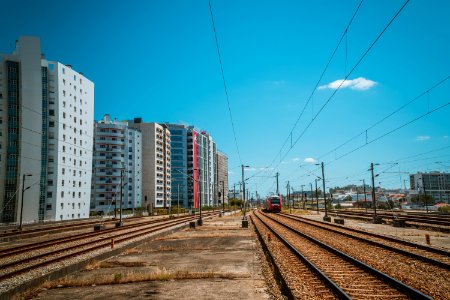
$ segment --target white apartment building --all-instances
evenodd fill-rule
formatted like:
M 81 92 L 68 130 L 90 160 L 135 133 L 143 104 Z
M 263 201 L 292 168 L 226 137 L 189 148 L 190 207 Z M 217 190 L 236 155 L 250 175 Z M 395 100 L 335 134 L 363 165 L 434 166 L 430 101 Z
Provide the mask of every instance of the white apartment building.
M 110 115 L 105 115 L 103 119 L 95 123 L 94 136 L 94 150 L 91 201 L 91 211 L 102 211 L 106 213 L 120 207 L 120 198 L 122 200 L 122 209 L 133 209 L 141 207 L 142 177 L 142 137 L 141 132 L 137 129 L 128 127 L 128 122 L 122 122 L 115 120 L 111 120 Z M 122 199 L 121 197 L 121 187 L 122 189 Z
M 142 118 L 136 118 L 129 122 L 129 127 L 139 129 L 142 135 L 142 206 L 148 208 L 169 208 L 171 199 L 171 138 L 170 132 L 167 126 L 152 122 L 142 122 Z
M 92 158 L 94 97 L 94 84 L 81 74 L 73 70 L 71 66 L 52 61 L 47 61 L 41 53 L 39 37 L 21 37 L 16 43 L 16 48 L 12 55 L 3 55 L 0 62 L 0 198 L 1 218 L 3 222 L 16 222 L 21 218 L 20 213 L 23 175 L 26 174 L 25 191 L 23 199 L 23 221 L 63 220 L 89 217 L 89 210 Z

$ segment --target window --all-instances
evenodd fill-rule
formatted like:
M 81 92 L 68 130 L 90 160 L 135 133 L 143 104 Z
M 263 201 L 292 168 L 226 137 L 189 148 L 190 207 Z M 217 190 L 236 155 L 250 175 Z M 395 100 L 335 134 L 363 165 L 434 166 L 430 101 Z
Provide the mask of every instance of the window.
M 63 118 L 66 118 L 66 114 L 67 113 L 63 112 Z
M 52 198 L 52 192 L 47 192 L 47 198 Z
M 66 174 L 65 173 L 65 168 L 62 168 L 62 175 Z
M 61 198 L 64 198 L 64 191 L 61 191 Z M 62 204 L 61 205 L 62 207 Z
M 62 186 L 64 186 L 64 180 L 62 180 L 61 185 Z
M 55 116 L 55 111 L 52 109 L 49 110 L 49 115 L 51 116 Z

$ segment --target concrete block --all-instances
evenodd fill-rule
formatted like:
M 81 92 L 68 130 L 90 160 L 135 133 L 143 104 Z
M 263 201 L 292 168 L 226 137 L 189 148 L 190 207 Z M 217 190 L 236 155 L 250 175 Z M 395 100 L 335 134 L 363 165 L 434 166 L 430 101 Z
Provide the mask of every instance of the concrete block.
M 339 224 L 344 225 L 344 219 L 342 218 L 335 218 L 334 220 L 334 224 L 335 223 Z

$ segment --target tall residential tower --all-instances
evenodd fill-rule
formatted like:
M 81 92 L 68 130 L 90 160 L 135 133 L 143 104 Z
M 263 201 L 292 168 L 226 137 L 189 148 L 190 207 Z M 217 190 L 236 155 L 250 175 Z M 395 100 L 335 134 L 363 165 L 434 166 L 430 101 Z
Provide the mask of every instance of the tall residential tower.
M 136 118 L 129 122 L 129 127 L 139 129 L 142 135 L 142 206 L 148 208 L 166 208 L 170 206 L 171 192 L 171 138 L 170 133 L 166 126 L 157 123 L 153 123 L 142 122 L 142 118 Z
M 2 222 L 17 222 L 22 217 L 20 209 L 23 205 L 23 221 L 63 220 L 67 219 L 84 218 L 89 217 L 89 206 L 92 160 L 94 89 L 94 84 L 81 74 L 73 70 L 71 66 L 46 60 L 41 52 L 39 37 L 21 37 L 16 43 L 16 48 L 12 55 L 2 55 L 0 61 L 0 208 Z M 23 177 L 25 180 L 25 192 L 22 198 Z
M 142 139 L 141 132 L 137 129 L 128 127 L 128 123 L 115 120 L 111 120 L 110 115 L 105 115 L 103 119 L 95 123 L 94 135 L 95 133 L 91 202 L 91 210 L 98 211 L 108 212 L 120 207 L 120 199 L 122 199 L 122 209 L 133 209 L 141 207 L 142 179 Z

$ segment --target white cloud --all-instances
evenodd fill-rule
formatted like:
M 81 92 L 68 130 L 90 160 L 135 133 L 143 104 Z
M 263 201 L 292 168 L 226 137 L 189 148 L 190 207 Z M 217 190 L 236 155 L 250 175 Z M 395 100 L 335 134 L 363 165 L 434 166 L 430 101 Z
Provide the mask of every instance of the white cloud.
M 417 136 L 416 139 L 416 141 L 425 141 L 431 139 L 431 137 L 429 136 Z
M 446 135 L 442 137 L 445 139 L 448 139 L 449 137 L 450 136 Z
M 251 167 L 247 168 L 245 168 L 245 171 L 255 171 L 258 169 Z
M 271 170 L 275 169 L 272 167 L 270 168 L 266 167 L 262 167 L 258 169 L 261 171 Z
M 309 157 L 307 158 L 305 158 L 304 161 L 306 163 L 312 164 L 317 162 L 318 161 L 313 158 Z
M 228 174 L 234 174 L 234 172 L 232 171 L 228 171 Z
M 296 157 L 291 160 L 295 162 L 296 162 L 300 160 L 300 158 L 298 157 Z
M 373 87 L 378 84 L 377 82 L 367 79 L 363 77 L 360 77 L 355 79 L 349 80 L 340 79 L 332 82 L 328 84 L 324 85 L 318 87 L 318 90 L 328 89 L 349 88 L 356 90 L 362 91 L 367 90 Z

